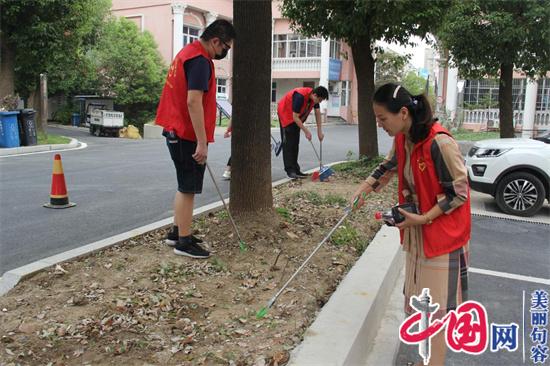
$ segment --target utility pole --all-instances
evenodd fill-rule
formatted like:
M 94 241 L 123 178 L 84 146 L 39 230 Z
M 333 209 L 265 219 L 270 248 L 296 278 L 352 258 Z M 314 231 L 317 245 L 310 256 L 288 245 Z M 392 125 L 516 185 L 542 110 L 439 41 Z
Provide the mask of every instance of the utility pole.
M 40 115 L 39 128 L 42 133 L 47 137 L 46 126 L 47 128 L 48 105 L 47 82 L 47 74 L 43 73 L 40 76 Z

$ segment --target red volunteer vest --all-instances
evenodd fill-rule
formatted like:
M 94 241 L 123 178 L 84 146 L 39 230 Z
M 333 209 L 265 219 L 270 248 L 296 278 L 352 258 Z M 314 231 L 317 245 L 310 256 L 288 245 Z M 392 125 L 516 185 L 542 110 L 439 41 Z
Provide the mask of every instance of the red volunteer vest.
M 206 136 L 208 142 L 213 142 L 216 118 L 216 82 L 214 66 L 210 57 L 199 41 L 195 41 L 182 49 L 175 57 L 170 67 L 160 100 L 157 112 L 156 120 L 156 124 L 164 127 L 166 130 L 173 131 L 182 139 L 193 141 L 197 141 L 196 135 L 192 124 L 187 105 L 187 98 L 188 94 L 187 85 L 187 80 L 184 70 L 184 63 L 189 60 L 201 55 L 205 57 L 209 61 L 211 69 L 211 75 L 208 84 L 208 91 L 204 93 L 203 98 L 204 120 Z
M 443 214 L 438 217 L 429 225 L 422 225 L 424 255 L 429 258 L 449 253 L 463 246 L 469 241 L 471 229 L 470 199 L 469 192 L 467 201 L 449 214 Z M 431 154 L 432 141 L 436 134 L 443 133 L 450 135 L 450 133 L 438 123 L 434 123 L 428 137 L 415 145 L 411 154 L 410 163 L 412 168 L 415 186 L 421 213 L 427 213 L 437 202 L 437 195 L 445 193 L 440 183 L 435 169 Z M 399 204 L 405 203 L 405 198 L 402 193 L 405 188 L 404 181 L 404 165 L 406 160 L 405 153 L 405 134 L 400 134 L 395 137 L 398 170 Z M 403 233 L 401 229 L 401 243 L 403 239 Z
M 310 96 L 313 90 L 312 88 L 306 87 L 301 88 L 296 88 L 286 93 L 284 97 L 279 101 L 278 106 L 278 114 L 282 127 L 286 127 L 294 123 L 295 123 L 293 118 L 292 99 L 294 93 L 296 92 L 300 94 L 304 97 L 304 102 L 300 110 L 299 114 L 302 119 L 302 121 L 305 120 L 311 111 L 314 105 L 314 103 L 310 100 Z M 309 108 L 307 107 L 309 102 Z

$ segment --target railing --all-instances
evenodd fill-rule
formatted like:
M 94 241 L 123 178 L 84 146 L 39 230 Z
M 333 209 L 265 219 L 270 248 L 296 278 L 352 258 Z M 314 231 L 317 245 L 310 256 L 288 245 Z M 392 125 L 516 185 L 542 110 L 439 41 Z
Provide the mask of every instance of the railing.
M 272 58 L 272 67 L 273 71 L 320 71 L 321 65 L 321 57 L 308 57 L 306 58 Z
M 471 124 L 478 124 L 485 125 L 489 128 L 497 128 L 499 125 L 499 109 L 476 109 L 472 110 L 464 110 L 464 123 Z M 545 129 L 550 128 L 550 110 L 546 110 L 544 111 L 536 111 L 535 116 L 534 127 L 538 129 L 544 128 Z M 519 126 L 523 125 L 523 111 L 518 110 L 514 110 L 513 117 L 514 125 Z

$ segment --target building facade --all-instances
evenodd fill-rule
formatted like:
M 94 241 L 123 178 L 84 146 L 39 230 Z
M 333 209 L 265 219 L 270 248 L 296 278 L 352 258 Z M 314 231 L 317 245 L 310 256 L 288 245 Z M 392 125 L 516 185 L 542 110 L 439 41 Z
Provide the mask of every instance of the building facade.
M 272 114 L 275 118 L 276 103 L 285 93 L 296 87 L 308 87 L 325 86 L 330 92 L 329 102 L 322 102 L 321 109 L 324 118 L 342 120 L 351 123 L 357 123 L 358 119 L 357 113 L 356 80 L 351 50 L 348 45 L 337 40 L 304 37 L 291 30 L 289 20 L 282 17 L 277 2 L 272 2 L 272 83 L 271 88 Z M 112 12 L 115 16 L 124 17 L 135 22 L 139 29 L 149 31 L 157 42 L 159 51 L 168 65 L 182 47 L 197 39 L 205 28 L 216 19 L 226 19 L 231 21 L 233 16 L 232 0 L 188 0 L 184 1 L 158 0 L 113 0 Z M 225 59 L 214 61 L 217 80 L 217 98 L 231 100 L 232 86 L 232 51 Z

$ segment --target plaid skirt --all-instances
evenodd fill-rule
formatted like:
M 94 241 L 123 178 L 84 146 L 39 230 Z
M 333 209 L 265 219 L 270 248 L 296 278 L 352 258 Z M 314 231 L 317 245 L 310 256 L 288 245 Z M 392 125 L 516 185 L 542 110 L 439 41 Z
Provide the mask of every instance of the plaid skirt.
M 431 302 L 439 304 L 439 310 L 430 318 L 435 319 L 441 318 L 451 310 L 455 310 L 461 303 L 467 300 L 469 255 L 469 242 L 464 246 L 450 253 L 428 259 L 424 256 L 422 237 L 420 227 L 408 229 L 409 233 L 405 233 L 407 239 L 404 243 L 403 250 L 407 251 L 406 258 L 404 292 L 405 301 L 404 308 L 407 317 L 416 311 L 410 305 L 410 296 L 419 296 L 424 288 L 430 288 Z

